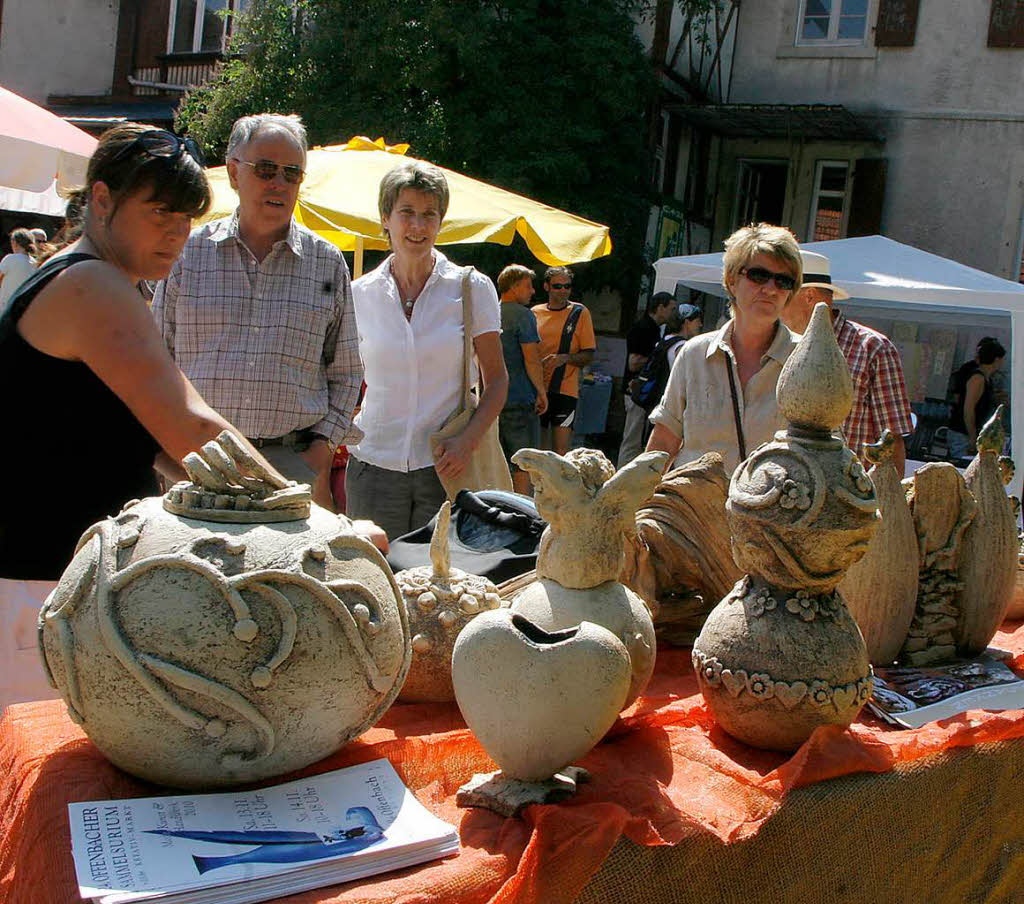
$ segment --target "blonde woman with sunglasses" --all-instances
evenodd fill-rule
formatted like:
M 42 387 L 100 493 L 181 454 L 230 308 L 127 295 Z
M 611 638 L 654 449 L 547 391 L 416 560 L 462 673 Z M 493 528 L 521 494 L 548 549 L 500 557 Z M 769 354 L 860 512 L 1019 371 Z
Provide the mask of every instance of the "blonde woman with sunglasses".
M 723 262 L 723 285 L 730 301 L 731 318 L 721 329 L 690 339 L 676 358 L 662 400 L 649 417 L 654 426 L 646 450 L 665 451 L 671 455 L 669 467 L 677 467 L 710 452 L 719 452 L 729 475 L 750 452 L 784 426 L 776 401 L 776 385 L 781 369 L 799 338 L 780 321 L 781 311 L 802 282 L 802 262 L 795 237 L 785 228 L 761 223 L 740 228 L 726 240 Z

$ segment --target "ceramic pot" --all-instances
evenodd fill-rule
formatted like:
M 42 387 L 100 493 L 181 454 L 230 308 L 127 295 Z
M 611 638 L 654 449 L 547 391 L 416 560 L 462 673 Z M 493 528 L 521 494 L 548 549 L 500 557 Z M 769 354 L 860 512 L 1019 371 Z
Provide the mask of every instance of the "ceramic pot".
M 851 566 L 838 588 L 863 635 L 870 661 L 877 665 L 891 664 L 898 657 L 914 615 L 918 584 L 917 534 L 901 480 L 887 455 L 868 472 L 875 487 L 881 521 L 863 559 Z M 885 442 L 887 454 L 892 448 L 891 433 Z
M 431 565 L 407 569 L 397 573 L 395 579 L 402 593 L 407 611 L 412 640 L 413 660 L 398 699 L 404 702 L 451 702 L 455 699 L 451 676 L 452 652 L 456 638 L 467 623 L 482 612 L 509 605 L 501 600 L 496 586 L 488 579 L 450 566 L 449 536 L 451 503 L 446 501 L 439 512 L 430 546 Z
M 1010 499 L 1006 493 L 998 456 L 1005 438 L 1002 422 L 1004 406 L 1000 405 L 992 418 L 979 433 L 977 454 L 966 470 L 964 480 L 977 504 L 976 516 L 964 533 L 960 572 L 963 589 L 960 599 L 956 639 L 958 656 L 969 657 L 983 652 L 1005 618 L 1013 598 L 1018 566 L 1019 544 L 1016 520 Z
M 460 632 L 453 651 L 452 672 L 457 703 L 470 729 L 507 778 L 531 782 L 545 781 L 587 752 L 606 734 L 623 706 L 630 685 L 631 669 L 629 654 L 616 636 L 599 626 L 586 621 L 564 631 L 546 632 L 511 610 L 501 609 L 480 614 Z
M 1019 563 L 1016 570 L 1014 592 L 1012 600 L 1007 612 L 1007 618 L 1016 620 L 1019 619 L 1024 619 L 1024 565 Z
M 72 715 L 104 755 L 123 769 L 148 781 L 185 788 L 217 787 L 266 779 L 295 770 L 329 755 L 372 725 L 396 698 L 411 657 L 408 624 L 397 586 L 383 557 L 368 541 L 355 535 L 348 520 L 314 506 L 307 517 L 282 523 L 217 523 L 168 512 L 163 499 L 151 497 L 90 528 L 41 614 L 41 644 L 45 662 Z M 218 502 L 201 490 L 179 490 L 173 506 Z M 273 517 L 273 497 L 260 517 Z M 220 503 L 227 508 L 240 504 L 225 497 Z
M 836 591 L 822 594 L 774 589 L 758 578 L 743 578 L 709 616 L 694 645 L 692 657 L 700 688 L 721 726 L 734 737 L 756 747 L 786 751 L 796 749 L 821 724 L 849 725 L 871 695 L 870 667 L 860 631 Z

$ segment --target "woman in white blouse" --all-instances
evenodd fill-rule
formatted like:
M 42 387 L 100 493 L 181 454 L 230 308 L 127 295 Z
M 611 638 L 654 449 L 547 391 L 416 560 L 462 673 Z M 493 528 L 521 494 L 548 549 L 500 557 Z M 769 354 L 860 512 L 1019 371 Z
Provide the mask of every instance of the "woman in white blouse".
M 791 232 L 781 227 L 760 223 L 740 228 L 726 240 L 723 261 L 723 284 L 731 303 L 731 318 L 721 329 L 688 340 L 674 362 L 662 401 L 649 416 L 654 426 L 646 450 L 669 452 L 669 467 L 678 467 L 712 451 L 720 454 L 728 474 L 757 446 L 772 439 L 775 431 L 785 426 L 776 402 L 776 384 L 783 365 L 799 339 L 780 320 L 781 311 L 802 283 L 802 263 L 797 243 Z
M 391 539 L 424 525 L 437 511 L 446 497 L 438 475 L 458 476 L 486 431 L 502 410 L 508 383 L 500 342 L 500 309 L 496 292 L 489 278 L 475 271 L 471 279 L 472 328 L 475 356 L 472 377 L 475 381 L 478 365 L 484 388 L 476 412 L 464 431 L 440 445 L 432 456 L 428 439 L 460 404 L 462 389 L 463 322 L 462 299 L 463 268 L 453 265 L 434 245 L 448 206 L 449 190 L 441 170 L 419 161 L 407 161 L 385 175 L 378 190 L 381 222 L 393 252 L 379 267 L 354 282 L 353 292 L 361 355 L 367 388 L 356 423 L 365 436 L 352 449 L 346 475 L 347 515 L 375 521 Z

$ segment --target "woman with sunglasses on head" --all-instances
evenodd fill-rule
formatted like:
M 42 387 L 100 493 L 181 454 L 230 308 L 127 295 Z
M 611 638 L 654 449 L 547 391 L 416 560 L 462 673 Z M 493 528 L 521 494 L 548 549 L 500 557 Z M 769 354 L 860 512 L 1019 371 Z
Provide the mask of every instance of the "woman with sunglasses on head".
M 786 426 L 776 403 L 776 384 L 783 365 L 799 339 L 779 320 L 783 308 L 802 281 L 802 265 L 797 242 L 787 229 L 762 223 L 741 228 L 726 239 L 722 281 L 730 302 L 731 318 L 720 330 L 695 337 L 687 342 L 675 360 L 662 400 L 649 417 L 654 426 L 646 450 L 667 451 L 671 456 L 668 467 L 677 467 L 710 452 L 719 452 L 728 474 L 757 446 L 771 439 L 776 430 Z
M 82 236 L 49 260 L 18 289 L 0 319 L 0 418 L 8 437 L 0 447 L 0 469 L 8 477 L 0 520 L 0 618 L 9 630 L 1 632 L 15 648 L 0 667 L 0 708 L 10 701 L 48 695 L 35 648 L 35 616 L 44 597 L 72 557 L 77 540 L 88 526 L 119 511 L 126 501 L 155 493 L 154 460 L 161 453 L 168 467 L 232 426 L 203 400 L 173 362 L 137 285 L 166 276 L 188 237 L 191 219 L 207 210 L 212 196 L 194 144 L 165 131 L 127 123 L 103 134 L 88 165 L 86 184 L 77 194 L 84 205 Z
M 436 514 L 446 497 L 439 475 L 456 478 L 505 404 L 508 382 L 500 339 L 500 308 L 495 288 L 487 277 L 475 271 L 470 275 L 468 297 L 471 310 L 473 361 L 471 383 L 476 381 L 477 369 L 485 386 L 477 408 L 466 428 L 431 451 L 429 438 L 459 405 L 463 388 L 463 268 L 453 264 L 434 246 L 450 200 L 447 182 L 439 168 L 417 161 L 406 161 L 384 176 L 379 187 L 379 212 L 392 252 L 378 268 L 353 282 L 353 290 L 359 333 L 359 352 L 364 366 L 367 389 L 357 421 L 365 436 L 352 450 L 346 473 L 347 510 L 351 517 L 375 520 L 392 539 L 424 525 Z

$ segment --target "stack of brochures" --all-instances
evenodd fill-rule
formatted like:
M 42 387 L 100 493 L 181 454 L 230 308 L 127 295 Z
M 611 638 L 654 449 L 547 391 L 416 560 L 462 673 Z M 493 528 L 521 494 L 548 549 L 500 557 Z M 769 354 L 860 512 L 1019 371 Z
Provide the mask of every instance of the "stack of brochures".
M 1008 654 L 990 647 L 986 653 L 971 659 L 964 659 L 928 667 L 892 667 L 875 669 L 873 698 L 868 702 L 869 710 L 890 724 L 906 728 L 919 728 L 930 722 L 950 718 L 973 709 L 997 711 L 1024 708 L 1024 682 L 996 657 Z
M 457 852 L 459 844 L 456 828 L 430 814 L 404 785 L 387 759 L 379 760 L 260 790 L 69 804 L 73 853 L 81 897 L 111 904 L 145 901 L 235 904 L 257 902 L 398 869 Z

